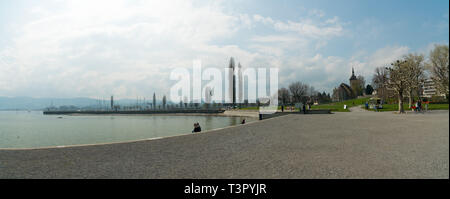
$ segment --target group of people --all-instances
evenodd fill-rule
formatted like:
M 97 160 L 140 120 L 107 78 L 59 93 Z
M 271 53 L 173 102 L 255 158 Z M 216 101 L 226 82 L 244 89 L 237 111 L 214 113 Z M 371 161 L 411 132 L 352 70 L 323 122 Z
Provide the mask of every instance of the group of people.
M 415 112 L 421 112 L 423 109 L 422 104 L 422 101 L 420 100 L 416 101 L 418 102 L 413 103 L 413 106 L 412 104 L 411 109 Z M 427 111 L 428 107 L 428 103 L 426 102 L 423 102 L 424 103 L 425 103 L 425 111 Z
M 422 112 L 423 110 L 427 111 L 428 109 L 428 104 L 429 102 L 424 100 L 423 102 L 420 100 L 418 100 L 418 101 L 414 103 L 414 101 L 412 106 L 411 104 L 411 110 L 415 112 Z M 376 112 L 378 112 L 378 105 L 376 104 L 374 104 L 373 107 Z M 369 104 L 367 101 L 365 104 L 365 109 L 368 110 L 369 108 Z M 422 104 L 425 104 L 425 108 L 424 110 Z
M 373 109 L 376 111 L 374 112 L 378 112 L 379 105 L 377 104 L 373 104 Z M 365 103 L 365 109 L 368 110 L 369 110 L 369 103 L 367 100 Z

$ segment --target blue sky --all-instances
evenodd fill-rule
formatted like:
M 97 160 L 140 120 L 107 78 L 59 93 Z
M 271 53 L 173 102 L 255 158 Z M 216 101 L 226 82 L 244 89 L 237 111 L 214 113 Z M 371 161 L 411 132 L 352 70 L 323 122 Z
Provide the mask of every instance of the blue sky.
M 245 67 L 278 67 L 280 71 L 280 85 L 284 86 L 293 81 L 301 81 L 313 85 L 317 90 L 329 92 L 341 82 L 347 82 L 353 66 L 357 75 L 363 75 L 369 84 L 375 67 L 382 66 L 408 53 L 428 53 L 435 44 L 448 44 L 449 32 L 449 0 L 420 1 L 416 0 L 377 1 L 373 0 L 328 0 L 264 1 L 258 0 L 236 1 L 130 1 L 72 1 L 50 0 L 34 1 L 14 0 L 0 0 L 0 96 L 71 97 L 103 97 L 113 94 L 120 98 L 140 96 L 150 98 L 153 92 L 166 94 L 173 83 L 169 78 L 171 70 L 178 67 L 192 68 L 192 59 L 201 59 L 204 67 L 225 67 L 231 55 Z

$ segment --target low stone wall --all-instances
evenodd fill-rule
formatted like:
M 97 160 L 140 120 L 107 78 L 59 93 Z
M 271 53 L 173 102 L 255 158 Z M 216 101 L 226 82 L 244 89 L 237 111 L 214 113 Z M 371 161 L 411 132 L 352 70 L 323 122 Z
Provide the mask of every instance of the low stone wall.
M 222 114 L 225 116 L 233 116 L 250 117 L 255 117 L 257 118 L 259 114 L 258 115 L 258 110 L 227 110 Z
M 277 112 L 273 114 L 260 114 L 259 120 L 260 118 L 260 120 L 272 118 L 286 115 L 291 114 L 293 113 L 291 112 Z
M 305 112 L 307 113 L 301 112 L 277 112 L 273 114 L 261 114 L 259 118 L 260 120 L 267 119 L 280 116 L 291 114 L 331 114 L 331 110 L 309 110 Z
M 327 110 L 329 109 L 325 110 L 307 110 L 305 114 L 331 114 L 331 110 Z M 304 114 L 303 111 L 301 112 L 294 112 L 300 114 Z

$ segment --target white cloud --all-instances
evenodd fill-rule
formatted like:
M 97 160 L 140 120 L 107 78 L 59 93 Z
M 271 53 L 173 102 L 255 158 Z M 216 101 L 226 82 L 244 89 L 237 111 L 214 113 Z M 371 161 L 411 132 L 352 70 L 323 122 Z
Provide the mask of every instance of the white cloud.
M 144 95 L 154 89 L 161 92 L 167 89 L 169 83 L 168 78 L 160 78 L 168 74 L 170 68 L 177 67 L 190 67 L 192 59 L 196 56 L 214 51 L 222 57 L 242 54 L 242 58 L 247 56 L 244 51 L 234 48 L 209 46 L 209 42 L 213 40 L 232 37 L 241 26 L 250 24 L 244 15 L 237 17 L 223 13 L 219 5 L 209 4 L 196 7 L 192 2 L 184 1 L 173 1 L 169 2 L 157 1 L 137 1 L 132 4 L 127 1 L 63 1 L 62 10 L 54 10 L 41 6 L 30 10 L 36 18 L 23 25 L 16 35 L 12 39 L 13 45 L 8 48 L 0 51 L 2 59 L 0 86 L 0 95 L 23 95 L 44 96 L 50 93 L 33 90 L 32 89 L 40 86 L 40 90 L 53 90 L 52 94 L 60 96 L 84 96 L 109 95 L 116 91 L 120 91 L 119 97 L 131 97 L 137 95 Z M 124 88 L 130 90 L 125 93 Z
M 260 22 L 264 24 L 273 26 L 276 30 L 288 32 L 294 32 L 302 36 L 305 36 L 313 38 L 323 38 L 327 37 L 329 38 L 342 35 L 343 31 L 343 23 L 340 22 L 338 17 L 336 16 L 330 19 L 324 21 L 320 20 L 314 20 L 311 18 L 304 19 L 297 21 L 290 21 L 285 22 L 277 20 L 273 20 L 273 19 L 269 17 L 265 17 L 258 15 L 254 15 L 253 19 L 257 22 Z
M 387 46 L 377 50 L 373 53 L 369 55 L 365 54 L 359 54 L 349 59 L 349 66 L 354 68 L 358 75 L 363 75 L 366 79 L 366 83 L 370 83 L 372 77 L 376 67 L 385 67 L 394 61 L 400 59 L 409 52 L 410 49 L 406 46 Z
M 252 15 L 244 13 L 232 14 L 226 13 L 219 3 L 203 3 L 179 0 L 170 2 L 162 1 L 56 1 L 60 10 L 43 6 L 29 10 L 34 19 L 14 27 L 22 27 L 10 39 L 12 45 L 0 49 L 0 95 L 23 95 L 43 97 L 73 97 L 77 96 L 96 97 L 104 97 L 113 94 L 118 98 L 125 97 L 150 96 L 156 91 L 159 95 L 166 94 L 173 82 L 169 80 L 170 70 L 176 67 L 192 68 L 192 59 L 201 59 L 204 67 L 225 67 L 231 55 L 245 67 L 280 67 L 280 84 L 285 86 L 290 82 L 299 80 L 313 85 L 316 89 L 329 91 L 340 82 L 347 82 L 353 65 L 357 73 L 371 76 L 374 68 L 387 63 L 407 52 L 409 48 L 402 46 L 388 46 L 377 51 L 373 55 L 360 51 L 356 52 L 352 58 L 328 55 L 317 51 L 326 48 L 330 40 L 344 35 L 346 25 L 337 16 L 327 17 L 323 11 L 313 9 L 308 17 L 295 20 L 279 20 L 268 16 Z
M 294 55 L 305 52 L 309 45 L 321 47 L 327 44 L 323 40 L 317 44 L 304 36 L 315 39 L 338 35 L 342 28 L 337 18 L 319 21 L 303 20 L 296 22 L 289 21 L 285 22 L 258 15 L 239 14 L 233 15 L 225 13 L 219 3 L 203 3 L 180 0 L 172 1 L 116 1 L 55 1 L 52 7 L 43 5 L 30 9 L 33 19 L 24 24 L 16 24 L 16 33 L 11 39 L 12 45 L 0 51 L 2 59 L 0 86 L 0 95 L 29 95 L 41 97 L 50 96 L 61 96 L 66 97 L 81 96 L 96 97 L 114 94 L 118 97 L 133 97 L 137 95 L 150 95 L 153 91 L 164 92 L 170 87 L 171 83 L 167 78 L 171 68 L 178 67 L 191 67 L 192 60 L 200 58 L 206 66 L 222 67 L 226 65 L 230 56 L 233 56 L 245 66 L 286 67 L 283 60 L 290 57 L 284 53 L 294 51 Z M 250 43 L 246 46 L 231 44 L 216 45 L 211 42 L 239 37 L 236 33 L 242 29 L 251 29 L 259 24 L 267 25 L 278 33 L 271 35 L 264 34 L 249 38 Z M 312 15 L 324 17 L 323 11 L 316 10 Z
M 310 11 L 309 14 L 315 16 L 320 17 L 320 18 L 325 16 L 325 12 L 322 10 L 314 9 Z

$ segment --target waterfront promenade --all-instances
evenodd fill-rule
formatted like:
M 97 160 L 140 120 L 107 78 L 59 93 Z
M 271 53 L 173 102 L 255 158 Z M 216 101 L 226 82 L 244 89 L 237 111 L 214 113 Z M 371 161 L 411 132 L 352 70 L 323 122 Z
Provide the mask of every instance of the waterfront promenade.
M 398 115 L 391 112 L 383 112 L 353 111 L 355 112 L 318 115 L 294 114 L 208 132 L 154 140 L 114 144 L 60 148 L 28 150 L 0 150 L 0 178 L 309 178 L 445 178 L 449 179 L 449 111 L 436 111 L 425 114 L 414 114 Z

